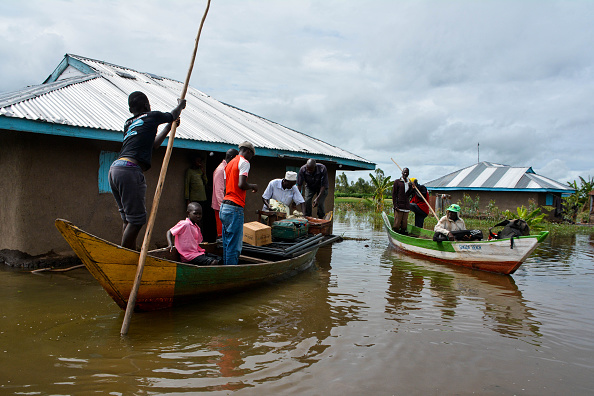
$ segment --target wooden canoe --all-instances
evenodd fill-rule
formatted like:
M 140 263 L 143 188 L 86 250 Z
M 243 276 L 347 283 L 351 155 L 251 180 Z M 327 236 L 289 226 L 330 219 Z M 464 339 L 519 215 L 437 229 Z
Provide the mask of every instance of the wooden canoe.
M 314 248 L 296 257 L 274 261 L 241 256 L 240 265 L 230 266 L 197 266 L 178 262 L 158 256 L 164 255 L 165 251 L 148 253 L 135 307 L 135 311 L 148 311 L 168 308 L 202 296 L 243 289 L 294 275 L 312 266 L 318 249 Z M 118 305 L 125 310 L 130 292 L 132 288 L 139 259 L 139 252 L 127 249 L 83 231 L 66 220 L 56 219 L 55 225 L 89 271 Z
M 428 230 L 409 225 L 408 229 L 409 235 L 398 234 L 392 230 L 393 218 L 389 217 L 386 213 L 382 213 L 384 223 L 391 245 L 408 254 L 448 263 L 473 269 L 502 274 L 513 274 L 541 242 L 548 236 L 549 231 L 544 231 L 537 235 L 523 236 L 510 239 L 475 241 L 451 241 L 437 242 L 433 241 L 433 231 Z

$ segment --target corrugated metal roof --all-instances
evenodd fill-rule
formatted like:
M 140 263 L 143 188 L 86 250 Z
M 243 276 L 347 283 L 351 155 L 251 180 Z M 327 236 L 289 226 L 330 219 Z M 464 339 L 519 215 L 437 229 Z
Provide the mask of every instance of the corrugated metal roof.
M 481 162 L 462 169 L 427 183 L 424 185 L 430 190 L 473 190 L 506 191 L 512 190 L 519 191 L 544 191 L 570 193 L 574 191 L 571 187 L 562 184 L 546 177 L 535 174 L 531 167 L 515 167 L 487 162 Z
M 153 110 L 170 111 L 176 104 L 184 83 L 170 79 L 75 55 L 66 54 L 65 58 L 44 84 L 25 88 L 17 92 L 0 94 L 0 116 L 38 121 L 106 131 L 122 131 L 125 120 L 131 116 L 128 109 L 127 98 L 132 91 L 142 91 L 148 96 Z M 246 140 L 251 141 L 257 149 L 264 149 L 265 155 L 286 155 L 306 158 L 311 157 L 331 160 L 361 169 L 375 169 L 375 164 L 345 150 L 230 105 L 221 102 L 189 86 L 186 97 L 188 104 L 182 115 L 182 122 L 176 133 L 176 146 L 192 147 L 192 142 L 214 143 L 214 147 L 235 146 Z M 76 135 L 84 138 L 84 132 Z

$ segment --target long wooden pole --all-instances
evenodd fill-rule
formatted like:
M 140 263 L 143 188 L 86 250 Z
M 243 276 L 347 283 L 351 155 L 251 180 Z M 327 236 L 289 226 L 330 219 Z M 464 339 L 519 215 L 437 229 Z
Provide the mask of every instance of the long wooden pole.
M 414 183 L 411 183 L 414 189 L 416 190 L 423 200 L 427 205 L 437 220 L 439 221 L 439 217 L 438 217 L 433 209 L 429 203 L 421 193 L 418 189 Z M 393 158 L 390 159 L 398 166 L 402 173 L 403 170 Z
M 168 166 L 172 151 L 174 139 L 177 127 L 177 123 L 173 122 L 171 128 L 166 152 L 161 169 L 149 219 L 147 225 L 133 286 L 128 300 L 125 314 L 121 330 L 121 335 L 127 335 L 131 317 L 136 304 L 136 300 L 142 277 L 154 224 L 167 171 Z M 195 42 L 190 64 L 180 98 L 180 100 L 185 99 L 196 56 L 199 41 L 201 33 L 210 5 L 210 0 L 208 2 L 203 16 L 200 25 Z

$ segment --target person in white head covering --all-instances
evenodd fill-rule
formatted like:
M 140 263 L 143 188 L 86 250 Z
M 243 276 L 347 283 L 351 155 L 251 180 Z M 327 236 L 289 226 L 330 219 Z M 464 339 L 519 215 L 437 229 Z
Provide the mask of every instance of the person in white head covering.
M 287 171 L 283 179 L 275 179 L 270 181 L 262 196 L 262 198 L 264 205 L 262 209 L 264 211 L 271 210 L 270 205 L 270 200 L 273 199 L 284 204 L 288 207 L 294 202 L 297 207 L 297 210 L 304 214 L 304 202 L 306 202 L 296 186 L 297 176 L 297 172 Z

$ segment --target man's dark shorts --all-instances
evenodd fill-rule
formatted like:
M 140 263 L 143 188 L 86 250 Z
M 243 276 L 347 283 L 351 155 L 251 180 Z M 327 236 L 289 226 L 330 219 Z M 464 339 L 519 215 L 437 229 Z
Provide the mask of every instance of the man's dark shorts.
M 122 220 L 132 224 L 141 226 L 145 224 L 147 218 L 145 200 L 146 189 L 147 189 L 145 178 L 142 170 L 139 166 L 127 161 L 121 160 L 116 160 L 111 166 L 109 172 L 109 182 L 121 216 Z

